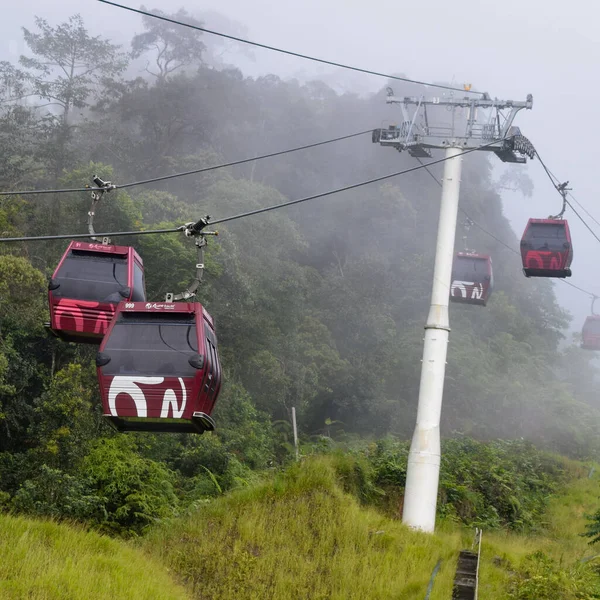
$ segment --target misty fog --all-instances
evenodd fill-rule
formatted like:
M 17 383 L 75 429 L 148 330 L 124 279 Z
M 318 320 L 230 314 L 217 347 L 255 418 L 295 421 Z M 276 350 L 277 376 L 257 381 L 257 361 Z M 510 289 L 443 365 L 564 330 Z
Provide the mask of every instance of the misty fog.
M 594 153 L 589 143 L 599 125 L 582 103 L 595 97 L 595 74 L 600 53 L 596 24 L 600 13 L 600 6 L 582 0 L 566 3 L 561 0 L 512 0 L 499 4 L 462 0 L 450 4 L 439 0 L 423 3 L 402 3 L 391 5 L 384 0 L 366 3 L 358 1 L 308 0 L 304 3 L 230 0 L 188 0 L 183 7 L 203 20 L 207 27 L 291 50 L 367 68 L 436 82 L 467 83 L 496 97 L 522 100 L 531 92 L 535 100 L 532 112 L 522 112 L 515 123 L 534 144 L 559 179 L 570 181 L 575 196 L 596 218 Z M 0 23 L 0 59 L 15 60 L 24 50 L 20 26 L 32 27 L 35 14 L 56 23 L 79 11 L 92 31 L 126 45 L 133 34 L 142 30 L 139 16 L 90 0 L 84 3 L 74 0 L 32 0 L 24 5 L 12 4 Z M 284 78 L 321 79 L 336 89 L 365 94 L 377 91 L 386 82 L 378 78 L 337 69 L 205 36 L 205 43 L 216 46 L 216 53 L 223 62 L 237 65 L 248 75 L 274 73 Z M 519 194 L 504 192 L 504 211 L 519 236 L 529 216 L 543 217 L 556 212 L 560 201 L 536 160 L 525 168 L 536 186 L 533 198 L 524 198 Z M 595 270 L 596 242 L 572 213 L 569 217 L 574 240 L 573 283 L 600 295 L 600 287 L 591 275 Z M 560 283 L 555 285 L 559 300 L 575 317 L 571 327 L 577 331 L 589 309 L 588 297 Z M 157 0 L 147 6 L 170 12 L 180 6 L 166 0 Z M 378 122 L 393 119 L 393 109 L 381 103 Z M 494 160 L 497 177 L 508 167 Z M 432 87 L 424 93 L 439 94 Z

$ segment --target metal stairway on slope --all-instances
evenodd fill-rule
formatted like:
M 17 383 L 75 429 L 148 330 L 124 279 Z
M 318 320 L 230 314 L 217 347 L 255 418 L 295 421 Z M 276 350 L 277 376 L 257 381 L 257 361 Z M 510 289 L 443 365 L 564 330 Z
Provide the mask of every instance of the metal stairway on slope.
M 473 546 L 473 550 L 461 550 L 459 557 L 454 582 L 452 600 L 477 600 L 478 584 L 478 574 L 481 549 L 481 541 L 482 531 L 477 528 Z

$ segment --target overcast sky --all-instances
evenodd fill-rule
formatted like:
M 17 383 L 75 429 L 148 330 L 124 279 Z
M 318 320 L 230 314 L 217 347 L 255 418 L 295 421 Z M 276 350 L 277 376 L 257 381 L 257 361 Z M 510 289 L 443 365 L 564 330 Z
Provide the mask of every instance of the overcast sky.
M 524 100 L 529 92 L 534 98 L 533 111 L 522 111 L 515 122 L 536 146 L 544 160 L 560 180 L 569 179 L 576 198 L 600 221 L 596 180 L 598 168 L 592 141 L 600 136 L 600 119 L 593 113 L 600 59 L 600 4 L 586 0 L 507 0 L 497 3 L 474 0 L 429 0 L 425 2 L 391 2 L 387 0 L 277 0 L 149 0 L 145 6 L 173 12 L 182 6 L 192 13 L 203 13 L 206 26 L 291 50 L 383 72 L 401 73 L 419 80 L 473 84 L 474 89 L 489 92 L 493 98 Z M 79 11 L 91 30 L 124 43 L 141 30 L 141 17 L 92 0 L 29 0 L 25 3 L 10 3 L 0 22 L 0 58 L 15 60 L 24 49 L 20 26 L 33 27 L 34 15 L 42 16 L 54 25 Z M 259 49 L 250 52 L 234 43 L 227 43 L 225 61 L 240 64 L 247 75 L 274 73 L 282 77 L 323 78 L 336 84 L 337 88 L 367 92 L 379 89 L 386 80 L 329 67 Z M 559 210 L 560 200 L 536 160 L 527 167 L 536 187 L 533 200 L 507 193 L 504 198 L 504 209 L 519 237 L 528 217 L 544 217 Z M 568 215 L 574 242 L 573 283 L 600 295 L 596 257 L 600 256 L 600 245 L 570 211 Z M 558 282 L 556 289 L 560 302 L 575 315 L 574 329 L 579 328 L 591 305 L 587 297 Z M 382 120 L 390 117 L 390 107 L 382 105 Z M 440 95 L 435 88 L 425 88 L 425 94 Z M 600 237 L 600 228 L 591 222 Z M 141 5 L 123 0 L 123 4 Z

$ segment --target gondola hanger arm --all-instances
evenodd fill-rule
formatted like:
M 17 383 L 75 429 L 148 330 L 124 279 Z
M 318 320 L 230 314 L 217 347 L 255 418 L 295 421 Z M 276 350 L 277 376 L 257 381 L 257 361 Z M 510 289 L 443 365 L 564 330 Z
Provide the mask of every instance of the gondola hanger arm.
M 196 295 L 198 289 L 203 280 L 204 264 L 204 249 L 207 244 L 206 237 L 211 235 L 218 236 L 218 231 L 204 231 L 204 228 L 209 224 L 210 216 L 206 216 L 198 221 L 187 223 L 180 228 L 186 237 L 194 237 L 197 250 L 196 274 L 194 279 L 188 288 L 179 294 L 166 293 L 166 302 L 187 301 L 193 299 Z
M 556 189 L 559 193 L 563 200 L 562 209 L 558 215 L 550 215 L 549 218 L 553 220 L 562 219 L 566 209 L 568 203 L 567 198 L 567 193 L 573 189 L 567 187 L 569 182 L 567 181 L 560 184 L 555 184 Z
M 88 212 L 88 230 L 93 241 L 98 241 L 93 223 L 94 220 L 96 207 L 102 198 L 104 194 L 109 192 L 117 187 L 109 181 L 105 181 L 95 174 L 92 179 L 97 188 L 85 186 L 91 190 L 92 202 L 90 209 Z M 107 245 L 111 243 L 110 237 L 105 237 L 101 240 L 104 245 Z

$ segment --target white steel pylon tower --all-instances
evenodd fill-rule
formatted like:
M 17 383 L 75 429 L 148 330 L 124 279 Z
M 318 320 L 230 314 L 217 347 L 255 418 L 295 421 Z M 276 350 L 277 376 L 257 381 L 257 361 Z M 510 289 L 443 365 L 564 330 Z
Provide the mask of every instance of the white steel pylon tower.
M 420 158 L 431 157 L 431 149 L 445 149 L 447 160 L 444 164 L 444 169 L 431 302 L 425 329 L 424 345 L 416 424 L 409 455 L 402 521 L 413 528 L 429 532 L 434 532 L 441 456 L 440 441 L 440 423 L 449 332 L 448 306 L 460 188 L 462 153 L 466 150 L 485 150 L 494 152 L 504 162 L 525 163 L 526 158 L 515 153 L 524 154 L 533 158 L 533 147 L 512 123 L 518 111 L 533 108 L 531 95 L 523 102 L 492 100 L 486 93 L 480 98 L 439 98 L 395 97 L 392 90 L 388 88 L 387 102 L 400 105 L 403 119 L 400 125 L 373 131 L 373 142 L 407 151 L 413 156 Z M 451 117 L 451 124 L 436 123 L 435 118 L 442 108 L 444 118 Z

